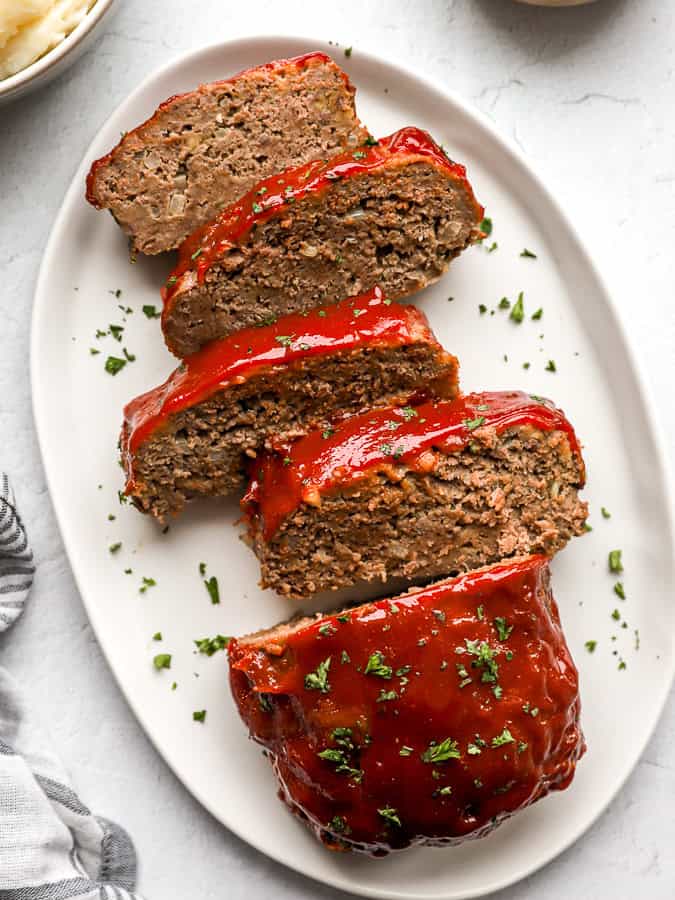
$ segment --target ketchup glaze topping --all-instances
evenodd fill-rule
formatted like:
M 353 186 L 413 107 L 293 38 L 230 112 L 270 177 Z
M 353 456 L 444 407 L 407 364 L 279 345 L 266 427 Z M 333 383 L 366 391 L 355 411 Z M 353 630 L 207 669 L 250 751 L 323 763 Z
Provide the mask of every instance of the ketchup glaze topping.
M 528 425 L 545 432 L 560 430 L 567 435 L 571 451 L 581 459 L 580 448 L 573 428 L 562 412 L 549 401 L 519 391 L 474 393 L 449 401 L 428 402 L 416 407 L 388 408 L 371 411 L 339 421 L 331 432 L 313 431 L 278 453 L 265 452 L 253 464 L 248 492 L 242 501 L 242 508 L 249 519 L 261 521 L 265 539 L 269 540 L 278 530 L 285 519 L 303 503 L 316 504 L 322 493 L 344 487 L 368 474 L 400 465 L 413 470 L 428 471 L 428 451 L 433 448 L 448 454 L 461 451 L 471 442 L 473 432 L 482 427 L 493 427 L 499 434 L 511 428 Z
M 162 292 L 166 308 L 175 294 L 202 282 L 208 269 L 227 251 L 245 239 L 253 227 L 287 210 L 290 204 L 322 191 L 335 181 L 419 161 L 426 161 L 463 182 L 469 197 L 474 206 L 477 227 L 483 215 L 483 207 L 476 201 L 466 175 L 465 167 L 452 161 L 424 130 L 414 127 L 406 127 L 389 136 L 356 149 L 342 152 L 327 161 L 317 160 L 292 168 L 262 181 L 238 201 L 225 209 L 216 220 L 194 232 L 179 249 L 179 261 Z
M 131 401 L 124 409 L 125 425 L 122 438 L 122 454 L 128 469 L 130 459 L 141 444 L 173 415 L 202 401 L 218 391 L 234 384 L 240 384 L 261 372 L 291 366 L 311 357 L 349 351 L 368 346 L 392 347 L 422 342 L 440 347 L 423 312 L 410 305 L 404 305 L 387 300 L 378 286 L 363 294 L 346 299 L 336 304 L 282 317 L 270 325 L 245 329 L 209 344 L 183 362 L 163 384 Z
M 579 723 L 578 676 L 560 626 L 557 607 L 549 589 L 549 571 L 545 557 L 531 556 L 480 570 L 406 594 L 315 619 L 278 638 L 273 634 L 229 643 L 230 679 L 234 699 L 252 737 L 269 751 L 285 800 L 327 844 L 379 854 L 415 843 L 448 843 L 480 835 L 552 790 L 568 787 L 585 746 Z
M 116 146 L 107 154 L 93 163 L 87 176 L 86 183 L 86 200 L 96 207 L 100 208 L 95 193 L 94 185 L 97 173 L 100 168 L 108 165 L 128 138 L 151 124 L 167 108 L 176 101 L 189 96 L 194 93 L 204 93 L 212 88 L 231 83 L 243 76 L 255 71 L 280 72 L 287 68 L 294 67 L 301 69 L 316 63 L 323 64 L 332 63 L 338 71 L 349 91 L 353 94 L 355 90 L 345 72 L 326 54 L 320 51 L 315 51 L 296 57 L 272 61 L 259 66 L 248 68 L 228 78 L 213 82 L 207 85 L 200 85 L 196 90 L 182 94 L 174 95 L 161 103 L 155 112 L 144 122 L 124 134 Z

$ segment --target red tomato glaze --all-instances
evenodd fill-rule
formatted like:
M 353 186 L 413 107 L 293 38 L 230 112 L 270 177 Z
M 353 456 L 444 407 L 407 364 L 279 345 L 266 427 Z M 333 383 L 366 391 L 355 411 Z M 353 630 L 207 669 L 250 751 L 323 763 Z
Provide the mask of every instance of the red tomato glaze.
M 269 751 L 286 802 L 329 844 L 378 854 L 415 843 L 449 843 L 484 834 L 505 818 L 553 790 L 568 787 L 585 746 L 579 723 L 578 675 L 560 627 L 558 611 L 549 589 L 549 571 L 545 557 L 532 556 L 443 581 L 424 589 L 313 620 L 285 638 L 258 638 L 253 646 L 233 639 L 229 646 L 231 688 L 240 713 L 253 738 Z
M 411 305 L 403 305 L 386 300 L 381 289 L 377 287 L 362 295 L 346 299 L 337 304 L 315 309 L 306 314 L 290 314 L 267 326 L 245 329 L 209 344 L 183 362 L 163 384 L 131 401 L 124 409 L 125 423 L 122 438 L 122 453 L 128 472 L 132 456 L 140 445 L 173 415 L 202 401 L 217 391 L 242 382 L 264 371 L 291 366 L 307 358 L 375 346 L 394 347 L 423 341 L 438 346 L 424 314 Z
M 207 270 L 230 248 L 243 241 L 253 227 L 284 211 L 292 203 L 323 190 L 336 181 L 419 161 L 429 162 L 464 183 L 469 196 L 475 207 L 476 224 L 481 220 L 484 210 L 476 201 L 466 175 L 465 167 L 450 160 L 426 131 L 413 127 L 407 127 L 372 144 L 340 153 L 327 161 L 315 160 L 263 180 L 240 200 L 224 210 L 215 221 L 199 229 L 184 242 L 179 251 L 179 263 L 172 273 L 163 292 L 165 310 L 175 294 L 203 281 Z
M 194 91 L 172 96 L 165 101 L 161 103 L 153 115 L 134 129 L 124 133 L 117 145 L 107 154 L 93 163 L 87 176 L 86 185 L 86 199 L 93 205 L 100 208 L 94 193 L 94 183 L 98 169 L 108 165 L 120 147 L 129 137 L 150 124 L 168 107 L 176 101 L 195 93 L 203 93 L 208 89 L 223 84 L 234 82 L 242 76 L 257 70 L 275 72 L 291 66 L 295 66 L 300 69 L 317 62 L 324 63 L 335 62 L 324 53 L 319 51 L 315 51 L 293 58 L 278 60 L 244 70 L 228 78 L 206 85 L 201 85 Z M 345 72 L 340 69 L 340 74 L 348 88 L 353 92 L 354 88 Z
M 426 452 L 433 448 L 448 453 L 458 452 L 467 446 L 475 429 L 483 426 L 494 427 L 499 434 L 513 427 L 529 425 L 543 431 L 561 430 L 566 433 L 572 451 L 580 456 L 580 448 L 572 427 L 562 412 L 549 401 L 517 391 L 475 393 L 449 401 L 428 402 L 415 408 L 385 408 L 350 417 L 337 424 L 332 433 L 313 431 L 279 453 L 265 453 L 257 458 L 252 468 L 249 489 L 241 504 L 248 518 L 262 518 L 264 538 L 270 540 L 284 520 L 304 502 L 316 503 L 321 493 L 348 485 L 370 473 L 400 464 L 409 469 L 425 470 Z

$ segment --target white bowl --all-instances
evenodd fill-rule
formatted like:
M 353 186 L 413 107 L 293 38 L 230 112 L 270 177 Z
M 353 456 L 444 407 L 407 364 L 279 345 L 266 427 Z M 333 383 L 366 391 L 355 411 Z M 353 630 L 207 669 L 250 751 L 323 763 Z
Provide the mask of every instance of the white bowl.
M 68 36 L 44 55 L 24 69 L 0 82 L 0 104 L 6 101 L 15 99 L 33 89 L 44 85 L 60 74 L 77 59 L 90 43 L 98 27 L 116 3 L 116 0 L 98 0 L 92 8 Z

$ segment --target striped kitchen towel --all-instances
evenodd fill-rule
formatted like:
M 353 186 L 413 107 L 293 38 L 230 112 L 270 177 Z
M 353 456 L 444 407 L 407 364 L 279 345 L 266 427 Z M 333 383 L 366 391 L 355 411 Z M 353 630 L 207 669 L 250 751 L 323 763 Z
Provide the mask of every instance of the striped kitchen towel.
M 27 707 L 21 690 L 9 673 L 0 667 L 0 900 L 66 900 L 77 897 L 83 900 L 140 900 L 135 894 L 136 860 L 133 846 L 125 831 L 107 820 L 93 815 L 77 796 L 61 763 L 51 751 Z M 0 472 L 0 632 L 7 631 L 21 614 L 29 593 L 35 571 L 32 552 L 6 475 Z

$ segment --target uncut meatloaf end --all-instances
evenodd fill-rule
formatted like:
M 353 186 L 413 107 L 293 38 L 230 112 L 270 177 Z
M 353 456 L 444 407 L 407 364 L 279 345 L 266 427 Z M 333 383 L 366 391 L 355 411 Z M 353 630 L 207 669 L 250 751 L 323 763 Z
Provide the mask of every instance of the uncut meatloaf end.
M 162 521 L 179 512 L 192 496 L 225 496 L 245 484 L 245 462 L 270 440 L 287 441 L 316 426 L 329 436 L 332 420 L 369 407 L 420 401 L 430 397 L 454 397 L 457 393 L 457 361 L 438 344 L 423 313 L 413 307 L 388 301 L 377 287 L 370 292 L 309 313 L 286 316 L 267 326 L 245 330 L 209 345 L 185 361 L 164 384 L 130 402 L 126 408 L 121 441 L 122 456 L 127 478 L 126 492 L 138 508 Z
M 263 747 L 279 780 L 281 798 L 328 848 L 379 855 L 413 845 L 452 845 L 486 835 L 506 819 L 550 793 L 568 787 L 586 747 L 580 725 L 579 677 L 562 632 L 545 556 L 528 556 L 501 563 L 392 598 L 291 622 L 229 642 L 230 686 L 240 715 L 254 740 Z
M 463 166 L 451 161 L 426 132 L 411 127 L 353 150 L 343 151 L 325 162 L 315 161 L 265 180 L 206 227 L 197 231 L 181 248 L 179 262 L 163 290 L 164 305 L 162 325 L 167 346 L 176 356 L 185 357 L 207 342 L 274 317 L 336 301 L 380 285 L 392 300 L 407 296 L 438 280 L 455 256 L 480 237 L 483 210 L 475 198 Z
M 248 525 L 247 537 L 261 563 L 262 585 L 297 600 L 362 581 L 383 581 L 395 577 L 420 580 L 466 571 L 519 554 L 540 553 L 552 556 L 574 536 L 583 534 L 588 506 L 577 497 L 585 479 L 584 464 L 573 428 L 554 405 L 520 392 L 493 392 L 422 404 L 413 410 L 376 410 L 342 421 L 326 441 L 315 430 L 282 451 L 264 453 L 254 462 L 249 490 L 242 504 Z
M 130 239 L 133 251 L 152 255 L 178 247 L 186 237 L 261 180 L 278 170 L 331 154 L 344 147 L 357 147 L 368 135 L 354 111 L 354 89 L 345 73 L 325 54 L 316 52 L 295 58 L 280 60 L 250 69 L 228 79 L 205 85 L 165 101 L 147 121 L 123 135 L 116 148 L 92 165 L 87 181 L 87 200 L 99 209 L 107 208 Z

